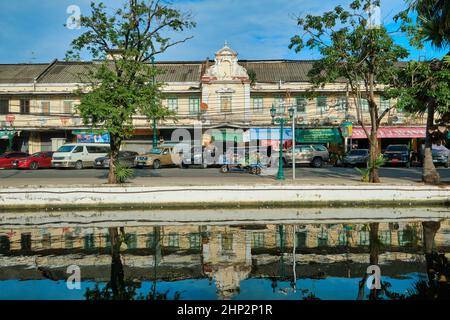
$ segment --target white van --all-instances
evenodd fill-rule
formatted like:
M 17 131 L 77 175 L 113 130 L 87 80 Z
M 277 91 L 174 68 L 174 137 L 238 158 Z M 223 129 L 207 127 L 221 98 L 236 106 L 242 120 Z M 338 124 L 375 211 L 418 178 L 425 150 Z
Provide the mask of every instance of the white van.
M 72 144 L 66 144 L 62 146 L 53 154 L 52 163 L 52 167 L 59 168 L 64 168 L 73 167 L 77 169 L 80 169 L 88 167 L 93 167 L 95 159 L 101 157 L 107 156 L 110 151 L 110 144 L 100 144 L 78 143 L 74 143 Z

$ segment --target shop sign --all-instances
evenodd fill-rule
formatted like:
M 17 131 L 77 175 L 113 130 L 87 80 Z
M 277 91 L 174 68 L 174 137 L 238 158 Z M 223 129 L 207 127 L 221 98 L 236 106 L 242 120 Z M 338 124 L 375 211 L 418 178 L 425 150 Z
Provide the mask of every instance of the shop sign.
M 4 140 L 5 139 L 12 139 L 16 133 L 17 131 L 13 128 L 0 128 L 0 139 Z
M 76 135 L 77 139 L 77 143 L 110 143 L 110 136 L 108 132 L 103 130 L 74 130 L 73 129 L 72 134 Z
M 341 126 L 341 132 L 343 137 L 351 137 L 353 133 L 353 123 L 348 121 L 344 122 L 343 122 Z
M 339 128 L 332 128 L 330 129 L 300 129 L 296 130 L 296 143 L 341 143 L 342 139 Z

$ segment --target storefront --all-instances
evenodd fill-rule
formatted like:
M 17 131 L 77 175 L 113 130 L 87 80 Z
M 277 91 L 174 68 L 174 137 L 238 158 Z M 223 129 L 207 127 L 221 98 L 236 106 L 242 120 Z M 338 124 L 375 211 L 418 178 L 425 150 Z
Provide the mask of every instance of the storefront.
M 395 144 L 405 144 L 410 146 L 411 151 L 417 152 L 426 136 L 426 127 L 381 127 L 378 131 L 377 136 L 381 149 L 381 150 L 385 150 L 388 145 Z M 361 127 L 354 127 L 351 138 L 354 150 L 356 148 L 368 148 L 369 142 L 365 132 Z M 370 134 L 372 128 L 368 127 L 368 133 Z

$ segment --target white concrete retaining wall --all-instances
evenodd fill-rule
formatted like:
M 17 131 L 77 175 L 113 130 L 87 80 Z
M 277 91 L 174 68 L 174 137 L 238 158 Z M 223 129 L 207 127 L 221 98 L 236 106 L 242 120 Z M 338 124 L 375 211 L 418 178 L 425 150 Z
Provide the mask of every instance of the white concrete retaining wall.
M 386 186 L 382 185 L 338 186 L 311 186 L 303 185 L 299 186 L 285 185 L 233 185 L 228 186 L 202 186 L 180 187 L 104 187 L 20 188 L 8 188 L 0 189 L 0 206 L 4 208 L 8 207 L 59 206 L 80 206 L 111 205 L 115 206 L 144 205 L 159 205 L 163 206 L 178 205 L 222 205 L 270 203 L 314 203 L 339 202 L 346 205 L 352 206 L 364 203 L 390 203 L 421 202 L 440 203 L 444 204 L 450 202 L 450 188 L 446 188 L 422 186 Z

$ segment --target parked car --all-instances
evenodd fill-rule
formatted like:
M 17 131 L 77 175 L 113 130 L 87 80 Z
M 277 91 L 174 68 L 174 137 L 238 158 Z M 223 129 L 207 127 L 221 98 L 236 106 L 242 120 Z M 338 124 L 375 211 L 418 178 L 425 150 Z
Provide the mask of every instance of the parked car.
M 296 164 L 308 164 L 313 167 L 318 168 L 322 167 L 324 162 L 328 162 L 330 158 L 329 151 L 325 146 L 317 144 L 311 144 L 309 145 L 297 145 L 295 148 L 295 156 Z M 293 159 L 292 148 L 291 148 L 283 152 L 283 163 L 286 165 L 292 164 Z
M 176 148 L 173 146 L 161 146 L 151 150 L 149 153 L 136 156 L 134 163 L 137 168 L 149 167 L 153 167 L 154 169 L 158 169 L 162 166 L 168 166 L 176 164 L 175 158 L 179 157 Z
M 61 168 L 61 167 L 66 168 L 73 167 L 79 170 L 88 167 L 93 167 L 95 159 L 102 157 L 107 156 L 110 151 L 110 146 L 107 144 L 87 144 L 76 143 L 72 144 L 67 144 L 59 148 L 53 155 L 52 163 L 52 167 Z
M 193 146 L 188 153 L 183 153 L 181 160 L 181 168 L 189 168 L 189 166 L 199 166 L 203 168 L 207 168 L 208 166 L 212 166 L 216 164 L 215 161 L 215 156 L 216 156 L 214 147 L 209 148 L 204 146 Z
M 20 152 L 8 152 L 1 155 L 0 156 L 0 168 L 12 168 L 13 166 L 13 161 L 26 157 L 30 156 L 29 155 L 28 153 Z
M 385 160 L 385 164 L 389 164 L 394 165 L 400 164 L 404 165 L 409 168 L 411 165 L 411 153 L 408 146 L 399 144 L 400 145 L 389 145 L 386 149 L 383 155 L 383 156 Z
M 350 151 L 344 156 L 342 160 L 342 164 L 345 166 L 353 166 L 351 167 L 363 165 L 366 167 L 370 156 L 369 151 L 368 149 L 355 149 Z
M 20 158 L 13 161 L 12 164 L 14 168 L 23 169 L 28 169 L 35 170 L 41 168 L 51 168 L 52 162 L 51 164 L 53 153 L 54 152 L 38 152 L 26 157 Z
M 433 163 L 435 163 L 435 165 L 442 165 L 446 168 L 450 167 L 449 166 L 450 156 L 450 150 L 444 146 L 443 145 L 437 146 L 439 145 L 433 145 L 432 148 L 432 153 Z
M 120 165 L 127 167 L 134 167 L 134 164 L 136 156 L 138 156 L 138 153 L 133 151 L 120 151 L 118 155 L 118 160 Z M 94 162 L 94 167 L 97 168 L 109 168 L 110 162 L 110 155 L 105 156 L 97 158 Z

